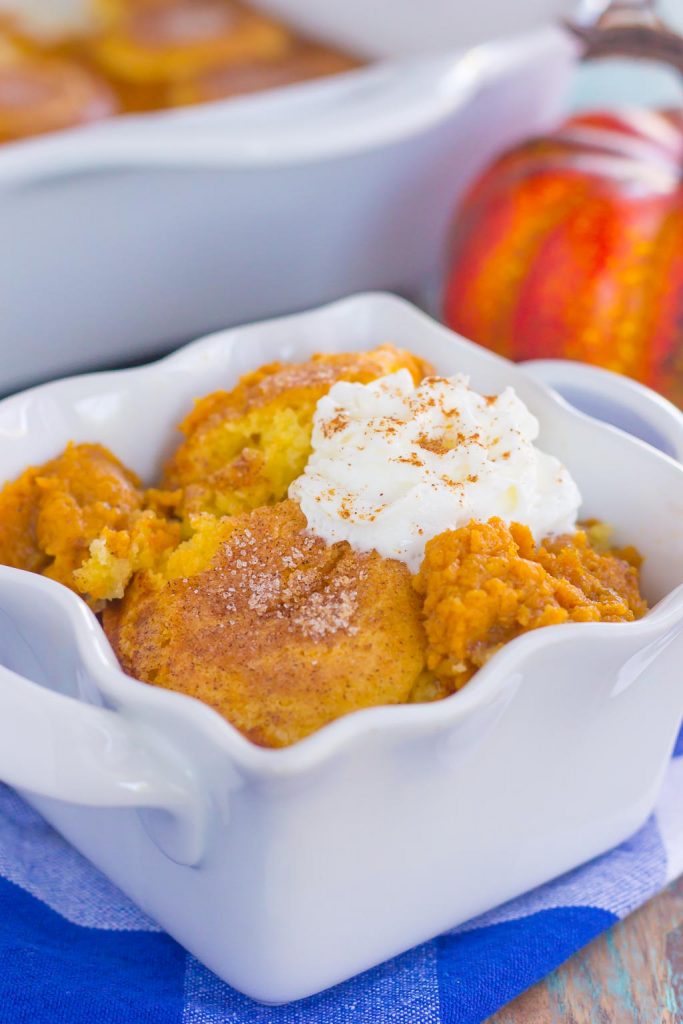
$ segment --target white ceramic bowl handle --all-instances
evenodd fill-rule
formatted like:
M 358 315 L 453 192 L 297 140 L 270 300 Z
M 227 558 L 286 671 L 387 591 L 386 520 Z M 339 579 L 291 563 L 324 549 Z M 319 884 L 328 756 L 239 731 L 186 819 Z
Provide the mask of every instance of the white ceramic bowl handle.
M 203 842 L 203 806 L 192 777 L 179 755 L 164 743 L 161 736 L 141 722 L 131 721 L 123 713 L 95 705 L 49 688 L 2 664 L 2 660 L 19 661 L 27 673 L 32 670 L 23 666 L 34 657 L 11 618 L 3 614 L 0 631 L 0 781 L 39 796 L 96 808 L 132 808 L 142 812 L 143 825 L 168 856 L 179 863 L 194 864 L 200 859 Z M 73 614 L 92 617 L 81 601 L 64 590 L 60 595 L 60 621 L 49 623 L 47 616 L 55 614 L 54 589 L 63 590 L 49 580 L 38 580 L 26 573 L 0 566 L 0 591 L 12 590 L 12 600 L 16 605 L 30 598 L 36 621 L 45 621 L 47 630 L 56 631 L 65 647 L 75 643 L 69 621 Z M 52 601 L 43 605 L 39 589 L 52 590 Z M 79 674 L 88 674 L 82 663 L 74 670 Z M 49 671 L 40 673 L 50 682 Z M 55 664 L 54 677 L 61 675 Z M 23 586 L 28 578 L 32 586 Z
M 178 777 L 178 772 L 151 752 L 149 738 L 114 711 L 96 707 L 51 691 L 0 665 L 0 779 L 9 785 L 41 796 L 93 807 L 130 808 L 155 812 L 145 816 L 145 827 L 168 856 L 178 863 L 195 864 L 201 857 L 203 833 L 196 797 Z M 167 817 L 161 828 L 159 815 Z
M 564 360 L 533 360 L 521 364 L 525 372 L 557 392 L 568 402 L 583 412 L 626 431 L 683 463 L 683 413 L 669 401 L 648 388 L 624 376 L 586 364 Z

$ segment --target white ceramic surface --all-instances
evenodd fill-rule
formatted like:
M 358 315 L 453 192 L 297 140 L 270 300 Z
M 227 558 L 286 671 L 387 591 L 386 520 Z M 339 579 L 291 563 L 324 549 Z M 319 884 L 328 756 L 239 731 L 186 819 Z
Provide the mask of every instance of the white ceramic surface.
M 429 51 L 470 47 L 489 40 L 526 32 L 573 15 L 582 8 L 589 17 L 589 9 L 595 7 L 596 0 L 479 0 L 422 0 L 418 4 L 411 0 L 346 0 L 342 3 L 331 2 L 313 3 L 308 0 L 256 0 L 256 6 L 280 17 L 314 37 L 331 40 L 357 53 L 373 58 L 387 58 L 419 54 Z
M 299 359 L 315 351 L 364 349 L 388 341 L 414 349 L 444 372 L 467 371 L 475 387 L 490 393 L 512 383 L 541 421 L 540 445 L 565 461 L 585 496 L 582 513 L 614 523 L 618 540 L 637 543 L 645 555 L 644 588 L 654 608 L 638 623 L 565 625 L 535 631 L 509 644 L 459 693 L 438 704 L 369 709 L 347 716 L 291 748 L 275 751 L 256 748 L 213 711 L 195 700 L 131 680 L 120 671 L 97 621 L 79 599 L 57 583 L 0 567 L 0 758 L 0 777 L 18 787 L 63 834 L 196 956 L 240 991 L 272 1003 L 302 997 L 350 976 L 595 856 L 632 833 L 650 814 L 683 711 L 680 663 L 683 653 L 683 466 L 641 441 L 576 411 L 542 382 L 571 387 L 578 403 L 619 419 L 672 454 L 683 457 L 683 416 L 646 389 L 600 370 L 543 363 L 521 369 L 465 341 L 395 297 L 369 294 L 308 313 L 213 335 L 150 367 L 64 380 L 0 402 L 0 481 L 58 452 L 69 439 L 103 442 L 149 481 L 174 442 L 173 426 L 198 394 L 233 384 L 239 374 L 274 358 Z
M 560 113 L 573 71 L 575 49 L 567 36 L 550 28 L 517 39 L 439 55 L 396 59 L 333 78 L 251 97 L 160 114 L 120 118 L 80 130 L 0 147 L 0 393 L 59 374 L 147 357 L 218 327 L 291 311 L 367 288 L 387 288 L 417 298 L 440 276 L 451 212 L 463 189 L 494 152 L 550 125 Z M 409 39 L 411 0 L 398 6 L 393 23 Z M 346 4 L 329 3 L 324 11 L 341 16 Z M 373 5 L 365 5 L 365 18 L 371 20 Z M 429 19 L 429 2 L 419 7 Z
M 373 0 L 372 4 L 357 0 L 327 0 L 323 3 L 309 0 L 250 0 L 250 5 L 270 13 L 313 38 L 328 39 L 357 53 L 374 59 L 421 53 L 430 50 L 469 47 L 490 39 L 527 31 L 573 13 L 580 7 L 603 7 L 607 0 L 513 0 L 480 0 L 475 6 L 468 0 L 422 0 L 419 4 L 411 0 Z M 0 12 L 6 11 L 33 30 L 57 35 L 87 28 L 99 5 L 99 0 L 0 0 Z

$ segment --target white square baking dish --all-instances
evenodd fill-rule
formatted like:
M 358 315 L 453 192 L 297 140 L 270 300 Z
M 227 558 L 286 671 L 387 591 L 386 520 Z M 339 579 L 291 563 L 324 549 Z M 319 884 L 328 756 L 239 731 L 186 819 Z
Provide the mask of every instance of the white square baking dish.
M 363 349 L 388 341 L 413 349 L 446 373 L 464 371 L 487 394 L 511 383 L 541 422 L 540 446 L 565 462 L 585 497 L 581 513 L 614 523 L 617 539 L 635 543 L 645 555 L 643 586 L 654 607 L 641 621 L 623 624 L 572 624 L 541 629 L 512 641 L 459 693 L 435 704 L 376 708 L 351 714 L 289 749 L 257 749 L 212 710 L 193 699 L 134 681 L 120 671 L 97 620 L 76 596 L 53 581 L 0 567 L 0 778 L 18 788 L 43 815 L 150 915 L 222 978 L 259 1001 L 282 1002 L 312 994 L 488 909 L 604 851 L 636 830 L 652 810 L 683 711 L 680 663 L 683 656 L 683 468 L 670 455 L 683 456 L 683 416 L 669 404 L 637 384 L 593 368 L 552 363 L 520 368 L 465 341 L 395 297 L 366 294 L 312 312 L 215 334 L 150 367 L 67 379 L 0 402 L 0 481 L 53 455 L 70 439 L 103 442 L 148 480 L 173 441 L 173 427 L 195 396 L 233 383 L 241 373 L 274 358 L 300 359 L 315 351 Z M 570 387 L 579 402 L 627 423 L 671 454 L 572 409 L 542 379 Z
M 463 44 L 511 31 L 511 25 L 546 25 L 570 4 L 555 0 L 528 0 L 515 6 L 521 22 L 510 16 L 506 0 L 487 0 L 488 20 L 472 21 L 470 4 L 451 4 L 448 17 L 443 0 L 395 0 L 389 19 L 386 4 L 272 0 L 269 7 L 303 27 L 382 60 L 378 63 L 337 77 L 243 98 L 158 114 L 122 117 L 78 130 L 0 147 L 0 394 L 49 377 L 149 357 L 218 327 L 289 312 L 368 288 L 387 288 L 417 299 L 438 282 L 450 218 L 458 195 L 495 151 L 549 126 L 560 114 L 573 71 L 576 47 L 560 29 L 542 28 L 464 51 Z

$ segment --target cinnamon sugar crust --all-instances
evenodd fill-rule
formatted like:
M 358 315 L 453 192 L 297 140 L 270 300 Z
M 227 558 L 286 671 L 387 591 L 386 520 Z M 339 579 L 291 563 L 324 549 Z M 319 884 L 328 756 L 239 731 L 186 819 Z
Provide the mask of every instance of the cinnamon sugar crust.
M 406 702 L 423 669 L 425 644 L 419 601 L 406 566 L 373 553 L 357 554 L 345 542 L 331 546 L 305 533 L 305 519 L 295 502 L 287 501 L 230 519 L 206 521 L 198 536 L 177 550 L 165 573 L 139 572 L 121 602 L 109 606 L 104 615 L 104 628 L 125 670 L 139 679 L 198 697 L 221 713 L 253 742 L 278 748 L 295 742 L 342 715 L 359 708 Z

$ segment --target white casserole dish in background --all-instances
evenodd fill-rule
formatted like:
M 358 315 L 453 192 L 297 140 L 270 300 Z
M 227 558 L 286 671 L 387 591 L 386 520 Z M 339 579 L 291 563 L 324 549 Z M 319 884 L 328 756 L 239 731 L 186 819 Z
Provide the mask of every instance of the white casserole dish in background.
M 374 59 L 389 59 L 399 56 L 419 55 L 426 52 L 477 46 L 483 42 L 532 31 L 541 25 L 578 15 L 590 18 L 607 0 L 517 0 L 513 3 L 503 0 L 424 0 L 420 4 L 399 0 L 346 0 L 342 2 L 313 3 L 309 0 L 255 0 L 254 5 L 286 21 L 312 37 L 334 42 L 349 51 Z M 12 0 L 14 4 L 27 0 Z
M 462 52 L 461 34 L 469 18 L 470 4 L 454 5 L 450 33 L 443 31 L 443 0 L 422 0 L 417 34 L 413 0 L 392 3 L 391 36 L 377 43 L 381 63 L 325 80 L 183 110 L 118 118 L 73 131 L 0 147 L 0 394 L 55 375 L 150 357 L 211 329 L 308 307 L 359 290 L 385 288 L 419 299 L 438 281 L 452 210 L 464 186 L 494 153 L 526 135 L 547 128 L 560 114 L 573 70 L 576 46 L 562 30 L 550 28 Z M 360 43 L 376 30 L 374 5 L 352 7 L 337 0 L 324 4 L 325 35 L 347 37 L 353 26 Z M 268 7 L 311 29 L 322 8 L 318 2 L 273 0 Z M 546 0 L 547 24 L 565 3 Z M 529 9 L 539 10 L 538 0 L 528 0 Z
M 665 401 L 634 382 L 588 367 L 553 362 L 520 368 L 454 335 L 396 297 L 366 294 L 312 312 L 216 334 L 150 367 L 67 379 L 0 402 L 0 481 L 57 453 L 69 439 L 101 442 L 148 479 L 173 443 L 173 427 L 196 395 L 233 383 L 240 374 L 274 358 L 301 359 L 316 351 L 363 350 L 387 341 L 412 349 L 445 373 L 467 371 L 475 388 L 489 394 L 511 384 L 541 422 L 540 446 L 564 461 L 585 496 L 581 513 L 615 524 L 617 540 L 636 544 L 645 556 L 642 588 L 655 607 L 638 622 L 571 624 L 536 630 L 508 644 L 458 694 L 435 704 L 376 708 L 347 715 L 290 749 L 258 749 L 207 706 L 182 695 L 136 682 L 122 674 L 95 617 L 73 593 L 42 577 L 0 567 L 0 778 L 17 787 L 50 822 L 192 953 L 240 991 L 265 1002 L 287 1001 L 312 994 L 486 910 L 604 851 L 636 830 L 652 810 L 683 710 L 680 664 L 683 653 L 683 467 L 669 456 L 683 457 L 683 415 Z M 621 421 L 666 450 L 669 455 L 571 408 L 541 380 L 571 387 L 578 402 Z

